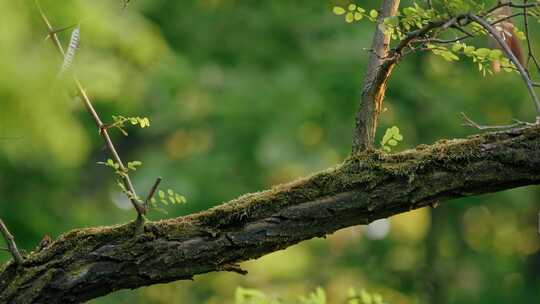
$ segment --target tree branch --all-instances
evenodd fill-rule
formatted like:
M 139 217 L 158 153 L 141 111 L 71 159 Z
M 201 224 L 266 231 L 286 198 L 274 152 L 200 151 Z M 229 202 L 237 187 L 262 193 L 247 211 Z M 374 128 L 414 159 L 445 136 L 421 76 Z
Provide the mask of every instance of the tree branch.
M 353 154 L 358 153 L 373 148 L 378 120 L 382 107 L 382 103 L 385 95 L 387 82 L 395 65 L 402 56 L 402 51 L 407 47 L 416 39 L 427 34 L 432 30 L 439 28 L 445 29 L 455 24 L 457 17 L 444 20 L 433 21 L 421 28 L 410 32 L 400 41 L 394 49 L 390 50 L 389 46 L 390 40 L 390 36 L 384 34 L 382 30 L 384 19 L 388 17 L 396 14 L 400 0 L 389 0 L 383 2 L 373 40 L 372 47 L 373 52 L 370 55 L 367 69 L 364 81 L 360 106 L 356 116 L 356 123 L 353 138 L 353 145 L 352 150 Z
M 393 68 L 393 64 L 383 70 L 381 65 L 389 53 L 390 36 L 383 33 L 382 26 L 385 18 L 396 15 L 400 0 L 383 0 L 379 15 L 371 48 L 373 51 L 369 56 L 367 69 L 364 79 L 360 105 L 359 109 L 356 115 L 356 123 L 353 138 L 353 154 L 373 147 L 376 128 L 383 101 L 386 88 L 386 83 Z
M 467 139 L 443 140 L 429 146 L 425 145 L 396 154 L 385 154 L 380 152 L 362 153 L 347 159 L 344 163 L 306 178 L 265 191 L 246 195 L 201 213 L 157 222 L 146 222 L 144 234 L 134 235 L 135 223 L 110 227 L 81 229 L 67 233 L 42 250 L 28 255 L 20 268 L 11 262 L 0 269 L 0 303 L 77 303 L 104 295 L 120 289 L 133 288 L 184 279 L 214 271 L 241 271 L 237 263 L 264 255 L 314 237 L 322 237 L 344 227 L 362 224 L 446 200 L 540 183 L 540 126 L 536 126 L 474 136 Z
M 4 223 L 2 219 L 0 219 L 0 233 L 4 239 L 8 248 L 7 246 L 6 250 L 11 253 L 16 265 L 20 265 L 23 263 L 23 259 L 17 247 L 13 236 L 9 231 L 7 227 Z
M 471 13 L 467 16 L 471 19 L 480 25 L 488 31 L 491 36 L 495 39 L 505 54 L 509 59 L 516 67 L 526 85 L 530 96 L 533 102 L 537 113 L 536 116 L 540 118 L 540 101 L 535 91 L 533 82 L 531 80 L 526 70 L 516 57 L 515 55 L 504 40 L 491 25 L 490 23 L 480 17 L 475 15 Z

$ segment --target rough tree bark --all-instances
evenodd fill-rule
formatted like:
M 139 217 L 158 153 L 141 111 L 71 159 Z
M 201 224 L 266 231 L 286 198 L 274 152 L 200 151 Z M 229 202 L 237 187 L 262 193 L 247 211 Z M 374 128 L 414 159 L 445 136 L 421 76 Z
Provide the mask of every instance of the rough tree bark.
M 353 145 L 353 155 L 340 165 L 288 184 L 278 186 L 266 191 L 246 195 L 206 211 L 183 217 L 145 224 L 143 233 L 136 233 L 139 229 L 136 223 L 107 227 L 80 229 L 64 234 L 51 244 L 27 255 L 22 263 L 10 262 L 0 267 L 0 303 L 78 303 L 122 289 L 138 287 L 184 279 L 191 279 L 196 275 L 216 271 L 244 272 L 237 264 L 315 237 L 322 237 L 344 227 L 368 223 L 375 220 L 451 199 L 540 183 L 540 126 L 536 126 L 476 136 L 466 139 L 440 141 L 430 146 L 422 145 L 413 150 L 390 155 L 375 151 L 368 152 L 373 145 L 377 122 L 385 92 L 386 84 L 403 48 L 414 38 L 425 34 L 435 27 L 450 25 L 455 19 L 431 23 L 407 35 L 389 55 L 389 38 L 377 27 L 364 83 L 361 104 L 357 117 Z M 383 0 L 378 25 L 387 17 L 395 15 L 400 0 Z
M 110 227 L 81 229 L 67 233 L 44 249 L 27 255 L 22 267 L 11 262 L 0 269 L 0 303 L 77 303 L 110 293 L 116 290 L 192 278 L 196 275 L 216 271 L 243 272 L 236 263 L 261 256 L 314 237 L 322 237 L 344 227 L 361 224 L 446 200 L 540 183 L 540 126 L 536 126 L 475 136 L 465 139 L 443 140 L 429 146 L 425 145 L 398 154 L 387 154 L 376 152 L 357 154 L 337 166 L 291 183 L 278 186 L 266 191 L 246 195 L 201 213 L 163 221 L 146 223 L 144 234 L 134 235 L 134 223 Z
M 373 147 L 378 119 L 381 109 L 386 89 L 386 85 L 395 64 L 394 60 L 389 64 L 383 65 L 382 63 L 386 61 L 389 52 L 390 36 L 385 34 L 382 29 L 384 19 L 396 15 L 399 6 L 400 0 L 386 0 L 382 2 L 372 43 L 372 45 L 362 89 L 360 106 L 356 116 L 356 123 L 353 138 L 353 153 L 357 153 Z

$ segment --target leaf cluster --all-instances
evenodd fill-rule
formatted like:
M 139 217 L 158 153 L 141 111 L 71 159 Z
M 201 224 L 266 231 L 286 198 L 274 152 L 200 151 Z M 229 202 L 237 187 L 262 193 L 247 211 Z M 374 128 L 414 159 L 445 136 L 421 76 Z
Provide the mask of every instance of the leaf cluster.
M 393 127 L 387 129 L 380 143 L 380 144 L 384 151 L 389 152 L 391 152 L 392 148 L 393 147 L 397 146 L 399 142 L 403 140 L 403 136 L 400 134 L 400 130 L 397 126 L 393 126 Z
M 158 202 L 165 206 L 182 204 L 186 203 L 186 198 L 182 195 L 178 193 L 171 189 L 167 189 L 166 191 L 160 190 L 158 190 L 158 198 L 152 197 L 150 200 L 150 205 L 156 210 L 167 214 L 166 210 L 160 207 L 159 206 Z
M 287 302 L 279 298 L 270 296 L 259 290 L 240 287 L 237 287 L 235 294 L 235 304 L 279 304 L 292 303 L 294 302 Z M 353 288 L 348 288 L 347 295 L 346 304 L 385 304 L 381 295 L 377 293 L 370 293 L 363 289 L 359 291 Z M 317 289 L 306 296 L 302 295 L 297 298 L 299 300 L 293 303 L 305 304 L 327 304 L 328 302 L 326 293 L 324 289 L 319 286 Z
M 128 134 L 126 130 L 126 124 L 130 124 L 135 126 L 139 126 L 141 128 L 145 128 L 150 126 L 150 122 L 149 118 L 145 117 L 135 116 L 137 117 L 128 117 L 120 115 L 112 115 L 113 123 L 107 127 L 111 128 L 114 127 L 118 129 L 123 134 L 127 137 Z
M 333 6 L 333 13 L 337 15 L 343 15 L 346 22 L 348 23 L 352 23 L 356 21 L 360 21 L 365 18 L 373 22 L 377 20 L 378 14 L 377 10 L 373 9 L 367 14 L 365 9 L 355 4 L 349 4 L 346 8 L 339 6 Z

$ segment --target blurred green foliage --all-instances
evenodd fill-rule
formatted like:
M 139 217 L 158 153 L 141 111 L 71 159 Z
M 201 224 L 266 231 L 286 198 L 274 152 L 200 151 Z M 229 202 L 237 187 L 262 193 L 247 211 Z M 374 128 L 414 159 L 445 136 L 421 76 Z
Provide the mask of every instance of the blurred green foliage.
M 123 11 L 121 1 L 41 0 L 43 8 L 57 28 L 81 23 L 81 45 L 74 58 L 74 68 L 104 120 L 112 124 L 114 115 L 149 117 L 152 127 L 130 130 L 129 138 L 112 131 L 124 160 L 145 162 L 133 175 L 137 191 L 145 195 L 158 175 L 164 178 L 163 187 L 175 189 L 187 198 L 188 204 L 168 208 L 169 215 L 153 212 L 152 219 L 182 215 L 205 209 L 247 192 L 257 191 L 338 164 L 349 152 L 354 118 L 373 28 L 370 23 L 348 24 L 331 12 L 334 5 L 346 6 L 349 1 L 136 0 Z M 257 288 L 266 294 L 295 299 L 323 285 L 329 303 L 346 303 L 348 287 L 363 288 L 380 293 L 388 303 L 481 303 L 505 302 L 532 303 L 540 298 L 540 246 L 535 226 L 540 192 L 531 187 L 445 203 L 436 209 L 425 209 L 393 217 L 380 228 L 351 227 L 322 240 L 316 239 L 242 265 L 251 273 L 244 277 L 225 272 L 196 277 L 195 282 L 180 282 L 115 293 L 90 303 L 233 303 L 235 287 Z M 33 0 L 0 1 L 0 215 L 15 235 L 21 249 L 32 250 L 45 233 L 54 236 L 73 228 L 114 224 L 134 219 L 135 213 L 115 185 L 113 176 L 106 167 L 96 164 L 109 158 L 91 119 L 75 96 L 71 81 L 59 75 L 62 62 L 48 41 Z M 400 63 L 391 79 L 379 130 L 397 125 L 405 139 L 398 150 L 444 138 L 461 137 L 475 132 L 460 126 L 459 111 L 486 123 L 507 123 L 513 118 L 532 120 L 535 114 L 519 76 L 505 73 L 483 78 L 469 62 L 449 62 L 431 54 L 415 54 Z M 377 8 L 372 0 L 359 2 L 368 11 Z M 69 40 L 69 31 L 60 34 L 65 46 Z M 477 41 L 479 48 L 488 42 Z

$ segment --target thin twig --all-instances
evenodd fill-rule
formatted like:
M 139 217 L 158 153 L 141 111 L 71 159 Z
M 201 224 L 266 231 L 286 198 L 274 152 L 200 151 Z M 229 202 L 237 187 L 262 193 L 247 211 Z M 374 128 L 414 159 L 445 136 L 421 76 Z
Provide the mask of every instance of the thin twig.
M 510 1 L 509 2 L 505 2 L 499 1 L 499 3 L 493 7 L 491 8 L 484 14 L 482 15 L 486 16 L 490 14 L 499 8 L 507 6 L 509 7 L 516 8 L 531 8 L 540 6 L 540 3 L 532 3 L 516 4 Z
M 415 41 L 427 43 L 426 42 L 432 43 L 445 44 L 464 41 L 464 40 L 476 37 L 474 36 L 482 31 L 476 30 L 472 32 L 469 32 L 462 27 L 470 23 L 466 23 L 459 25 L 454 24 L 451 28 L 459 31 L 465 34 L 452 39 L 442 39 L 434 38 L 418 39 Z M 501 18 L 490 23 L 492 26 L 500 23 L 504 21 L 524 14 L 522 13 L 517 13 L 513 15 Z M 459 20 L 459 15 L 458 18 Z
M 52 31 L 50 32 L 57 34 L 69 29 L 73 28 L 74 27 L 78 25 L 76 24 L 75 24 L 61 28 L 55 29 Z M 49 39 L 50 37 L 50 35 L 49 32 L 45 38 L 45 40 Z
M 460 113 L 464 121 L 463 126 L 466 126 L 478 129 L 479 130 L 504 130 L 521 127 L 534 125 L 535 124 L 531 123 L 521 121 L 514 119 L 515 123 L 514 124 L 506 125 L 481 125 L 477 123 L 471 119 L 463 112 Z
M 104 140 L 109 151 L 113 157 L 114 161 L 119 165 L 119 170 L 122 172 L 128 172 L 114 145 L 103 122 L 101 120 L 85 90 L 76 76 L 73 76 L 74 80 L 79 96 L 80 96 L 87 111 L 92 117 L 98 129 L 100 134 Z M 131 195 L 127 195 L 138 214 L 138 219 L 140 223 L 147 210 L 137 197 L 137 195 L 130 178 L 128 174 L 126 173 L 121 175 L 124 185 Z M 38 0 L 36 0 L 36 4 L 40 13 L 41 17 L 47 28 L 49 36 L 53 44 L 64 59 L 65 57 L 65 53 L 60 41 L 50 22 L 44 13 L 39 4 Z
M 151 200 L 158 188 L 158 187 L 162 180 L 162 177 L 158 177 L 154 183 L 145 201 L 145 208 L 149 209 L 149 204 Z
M 0 232 L 2 235 L 8 247 L 7 249 L 11 254 L 16 264 L 21 265 L 22 265 L 23 261 L 23 259 L 17 247 L 13 236 L 9 231 L 7 227 L 1 219 L 0 220 Z

